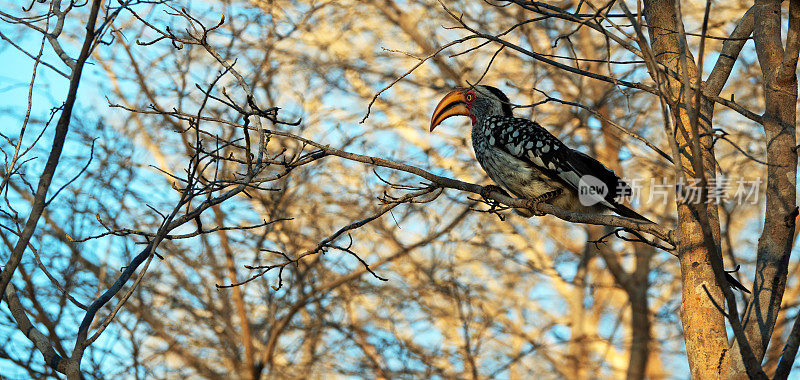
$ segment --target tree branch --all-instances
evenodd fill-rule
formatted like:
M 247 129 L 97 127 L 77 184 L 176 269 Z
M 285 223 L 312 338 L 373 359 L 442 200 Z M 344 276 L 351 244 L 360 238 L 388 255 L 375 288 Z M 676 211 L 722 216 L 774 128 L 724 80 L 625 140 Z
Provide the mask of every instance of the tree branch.
M 65 362 L 62 358 L 54 349 L 48 337 L 45 335 L 31 323 L 17 295 L 17 290 L 13 284 L 8 284 L 5 290 L 2 298 L 6 301 L 8 307 L 16 323 L 17 327 L 27 338 L 31 340 L 36 348 L 43 356 L 46 364 L 51 368 L 65 374 L 66 368 Z
M 800 0 L 790 0 L 789 9 L 789 14 L 787 40 L 781 64 L 777 76 L 777 80 L 779 84 L 787 84 L 796 80 L 796 73 L 798 61 L 798 56 L 800 53 Z
M 786 343 L 782 351 L 781 357 L 773 379 L 776 380 L 782 380 L 786 379 L 791 371 L 797 355 L 798 347 L 800 344 L 800 313 L 797 313 L 790 333 Z
M 0 275 L 0 293 L 4 293 L 14 272 L 19 264 L 26 248 L 36 229 L 37 223 L 46 205 L 46 196 L 57 167 L 69 127 L 73 108 L 75 104 L 83 67 L 90 54 L 93 42 L 97 35 L 95 28 L 99 10 L 102 0 L 93 0 L 90 13 L 86 25 L 86 34 L 81 51 L 71 76 L 69 89 L 65 103 L 57 124 L 52 147 L 44 169 L 39 181 L 37 189 L 30 213 L 23 230 L 9 258 Z

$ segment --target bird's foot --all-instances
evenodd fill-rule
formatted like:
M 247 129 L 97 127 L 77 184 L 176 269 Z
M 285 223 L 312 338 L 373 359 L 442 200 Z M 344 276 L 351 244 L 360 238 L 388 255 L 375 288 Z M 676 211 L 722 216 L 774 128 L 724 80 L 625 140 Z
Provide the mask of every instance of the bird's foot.
M 480 192 L 481 197 L 487 202 L 490 206 L 489 212 L 494 212 L 501 203 L 497 200 L 491 199 L 489 195 L 492 192 L 496 192 L 508 196 L 508 194 L 505 190 L 498 186 L 492 184 L 485 186 L 483 186 Z
M 546 213 L 539 211 L 539 204 L 546 201 L 551 200 L 561 195 L 563 191 L 562 189 L 555 189 L 557 190 L 550 191 L 533 198 L 527 200 L 526 204 L 526 208 L 530 210 L 536 216 L 544 216 Z
M 480 196 L 486 200 L 490 200 L 489 194 L 492 192 L 495 192 L 508 196 L 508 193 L 502 188 L 496 185 L 491 184 L 489 185 L 483 186 L 480 192 Z

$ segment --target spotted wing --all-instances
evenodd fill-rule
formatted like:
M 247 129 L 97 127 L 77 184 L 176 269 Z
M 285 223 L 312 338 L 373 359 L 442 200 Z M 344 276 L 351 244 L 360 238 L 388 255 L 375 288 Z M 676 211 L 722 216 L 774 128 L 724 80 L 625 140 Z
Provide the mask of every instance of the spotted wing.
M 611 170 L 605 167 L 602 163 L 587 155 L 569 148 L 536 122 L 525 119 L 500 116 L 493 116 L 487 119 L 485 132 L 491 145 L 535 167 L 555 181 L 559 181 L 577 192 L 582 177 L 589 175 L 603 183 L 609 191 L 600 203 L 621 215 L 646 220 L 644 217 L 617 202 L 614 198 L 619 195 L 627 194 L 631 191 L 630 187 Z

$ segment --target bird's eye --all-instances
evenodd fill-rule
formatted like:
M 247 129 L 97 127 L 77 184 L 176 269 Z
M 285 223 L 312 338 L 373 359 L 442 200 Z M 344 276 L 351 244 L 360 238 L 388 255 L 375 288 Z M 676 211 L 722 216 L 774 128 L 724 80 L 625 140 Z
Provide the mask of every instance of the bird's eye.
M 470 93 L 469 92 L 466 96 L 466 101 L 468 102 L 472 102 L 474 99 L 474 95 Z

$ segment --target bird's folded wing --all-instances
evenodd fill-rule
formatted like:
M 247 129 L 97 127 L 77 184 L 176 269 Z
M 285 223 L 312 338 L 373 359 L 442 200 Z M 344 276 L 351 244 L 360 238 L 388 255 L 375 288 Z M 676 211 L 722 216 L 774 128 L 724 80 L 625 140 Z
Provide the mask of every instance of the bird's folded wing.
M 492 116 L 486 122 L 490 127 L 485 131 L 490 135 L 489 141 L 494 147 L 503 151 L 536 168 L 555 181 L 559 181 L 575 191 L 579 191 L 581 180 L 588 181 L 586 176 L 590 176 L 606 185 L 607 191 L 602 199 L 597 199 L 600 203 L 621 215 L 644 220 L 649 220 L 615 200 L 615 198 L 630 194 L 631 188 L 612 171 L 595 159 L 583 153 L 569 148 L 537 123 L 527 119 Z M 587 185 L 594 185 L 598 182 L 591 183 Z
M 539 169 L 554 180 L 561 182 L 576 190 L 583 170 L 583 165 L 576 165 L 569 163 L 572 159 L 572 151 L 560 141 L 537 123 L 526 119 L 494 116 L 487 119 L 486 124 L 489 126 L 485 132 L 491 134 L 489 141 L 495 147 Z
M 581 179 L 589 174 L 606 185 L 608 189 L 605 199 L 599 201 L 612 209 L 616 203 L 612 200 L 621 192 L 625 193 L 628 187 L 615 173 L 593 158 L 580 152 L 572 150 L 536 122 L 526 119 L 495 116 L 489 118 L 486 123 L 491 127 L 486 130 L 491 134 L 490 142 L 497 148 L 537 168 L 554 180 L 561 182 L 574 190 L 578 191 Z

